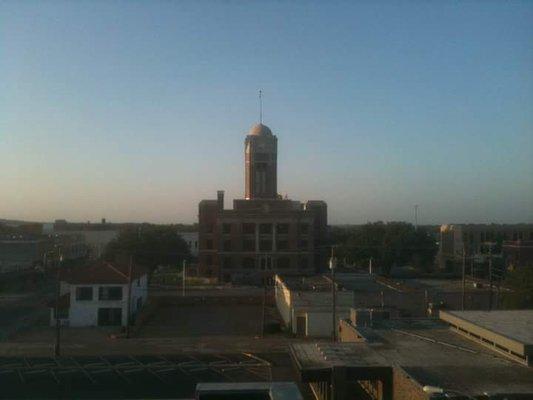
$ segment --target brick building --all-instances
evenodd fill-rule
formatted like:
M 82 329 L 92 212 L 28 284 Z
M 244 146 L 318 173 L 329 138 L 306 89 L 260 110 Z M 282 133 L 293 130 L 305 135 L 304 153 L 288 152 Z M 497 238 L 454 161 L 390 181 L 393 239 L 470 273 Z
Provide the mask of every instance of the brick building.
M 224 282 L 235 281 L 255 283 L 271 279 L 275 273 L 292 274 L 311 274 L 325 266 L 326 255 L 325 242 L 327 235 L 327 204 L 323 201 L 308 201 L 304 203 L 282 198 L 277 192 L 277 138 L 264 124 L 255 124 L 245 138 L 245 199 L 233 199 L 233 209 L 224 209 L 224 191 L 218 191 L 216 200 L 202 200 L 199 204 L 199 272 L 202 276 L 215 277 Z

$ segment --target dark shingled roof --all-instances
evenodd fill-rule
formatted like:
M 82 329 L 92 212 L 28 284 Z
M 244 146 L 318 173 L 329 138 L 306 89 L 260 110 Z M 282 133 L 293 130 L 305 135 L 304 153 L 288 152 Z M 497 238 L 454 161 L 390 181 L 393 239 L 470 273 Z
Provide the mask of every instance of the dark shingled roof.
M 101 261 L 86 267 L 80 267 L 64 274 L 60 279 L 71 284 L 127 284 L 128 282 L 129 266 L 124 264 Z M 136 279 L 148 273 L 147 269 L 138 265 L 134 265 L 132 268 L 132 280 Z

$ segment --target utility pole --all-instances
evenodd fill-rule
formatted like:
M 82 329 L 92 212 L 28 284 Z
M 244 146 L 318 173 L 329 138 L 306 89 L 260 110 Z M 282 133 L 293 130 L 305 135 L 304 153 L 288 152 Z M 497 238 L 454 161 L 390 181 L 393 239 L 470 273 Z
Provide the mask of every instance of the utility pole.
M 266 276 L 264 276 L 263 281 L 263 289 L 262 308 L 261 329 L 261 337 L 264 337 L 265 331 L 266 310 L 266 306 L 267 288 L 267 280 Z
M 493 300 L 493 286 L 492 265 L 492 243 L 490 243 L 489 246 L 489 291 L 489 311 L 492 310 Z
M 131 304 L 131 297 L 132 283 L 133 261 L 133 257 L 134 256 L 130 255 L 129 267 L 128 278 L 128 287 L 127 308 L 126 329 L 126 337 L 129 338 L 130 336 L 130 326 Z
M 332 341 L 336 343 L 336 333 L 337 329 L 336 316 L 336 294 L 335 273 L 335 269 L 334 246 L 331 247 L 330 267 L 331 271 L 332 295 Z
M 187 261 L 185 260 L 183 260 L 182 266 L 183 264 L 182 275 L 182 297 L 185 297 L 186 290 L 185 288 L 186 282 L 185 284 L 186 278 L 186 269 Z
M 463 251 L 462 270 L 462 293 L 461 308 L 463 312 L 465 309 L 465 283 L 466 263 L 466 251 L 464 245 L 463 246 Z
M 417 204 L 414 205 L 415 222 L 415 230 L 418 230 L 418 211 L 419 205 Z
M 54 349 L 54 353 L 56 357 L 60 357 L 60 323 L 59 312 L 60 290 L 61 286 L 60 279 L 60 275 L 62 260 L 62 256 L 60 248 L 59 250 L 59 263 L 57 267 L 56 298 L 55 313 L 56 335 L 56 339 Z

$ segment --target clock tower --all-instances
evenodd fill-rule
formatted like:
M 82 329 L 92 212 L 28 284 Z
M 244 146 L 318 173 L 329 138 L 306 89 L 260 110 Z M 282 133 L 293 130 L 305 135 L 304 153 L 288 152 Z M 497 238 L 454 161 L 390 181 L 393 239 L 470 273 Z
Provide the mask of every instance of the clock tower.
M 256 199 L 274 199 L 278 198 L 277 189 L 277 138 L 266 125 L 260 123 L 253 126 L 248 133 L 245 139 L 245 199 L 249 200 Z

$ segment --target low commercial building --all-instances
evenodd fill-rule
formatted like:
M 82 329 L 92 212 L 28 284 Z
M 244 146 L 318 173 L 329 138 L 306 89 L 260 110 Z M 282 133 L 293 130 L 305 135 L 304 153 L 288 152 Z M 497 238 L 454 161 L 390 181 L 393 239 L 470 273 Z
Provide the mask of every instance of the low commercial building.
M 371 323 L 345 319 L 340 324 L 340 343 L 295 343 L 289 347 L 301 380 L 309 385 L 316 399 L 353 399 L 360 398 L 382 400 L 477 399 L 528 399 L 533 397 L 533 369 L 511 359 L 449 329 L 448 323 L 434 319 L 388 319 L 384 314 L 379 318 L 374 318 Z M 532 324 L 532 320 L 528 316 L 527 323 Z
M 126 326 L 128 319 L 128 313 L 133 318 L 141 309 L 146 302 L 148 293 L 147 288 L 147 272 L 144 268 L 134 265 L 131 270 L 131 278 L 129 266 L 121 264 L 105 262 L 101 262 L 82 268 L 63 274 L 60 284 L 59 316 L 62 325 L 74 327 L 95 326 Z M 49 303 L 51 309 L 50 318 L 51 325 L 55 325 L 55 313 L 56 303 Z
M 313 337 L 327 337 L 332 335 L 333 318 L 332 303 L 332 290 L 331 279 L 327 276 L 299 277 L 275 275 L 275 299 L 278 310 L 288 331 L 298 336 Z M 354 292 L 346 289 L 337 284 L 336 293 L 336 318 L 340 320 L 349 316 L 350 310 L 354 303 Z
M 448 323 L 454 331 L 495 351 L 503 355 L 526 365 L 533 365 L 533 310 L 508 310 L 504 311 L 440 311 L 440 319 Z

